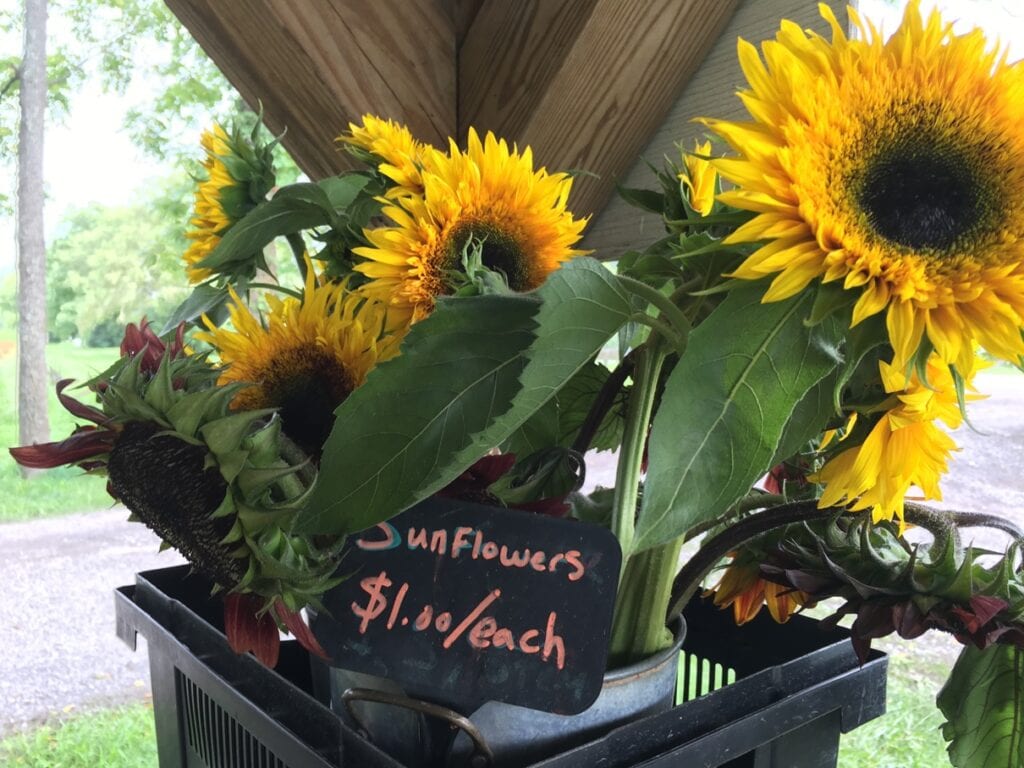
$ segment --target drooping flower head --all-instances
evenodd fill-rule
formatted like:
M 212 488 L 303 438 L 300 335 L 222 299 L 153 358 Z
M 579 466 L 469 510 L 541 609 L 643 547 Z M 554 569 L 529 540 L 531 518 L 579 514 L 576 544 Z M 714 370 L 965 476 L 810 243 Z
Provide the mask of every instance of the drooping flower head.
M 303 300 L 266 296 L 268 311 L 264 322 L 255 317 L 235 293 L 229 309 L 232 328 L 218 328 L 207 322 L 208 331 L 195 335 L 215 348 L 224 367 L 217 384 L 244 383 L 231 404 L 235 410 L 278 409 L 286 434 L 307 452 L 317 456 L 332 427 L 334 410 L 356 387 L 360 386 L 373 366 L 397 353 L 398 339 L 393 336 L 380 337 L 384 322 L 383 308 L 346 293 L 343 284 L 319 283 L 312 268 L 308 267 Z
M 482 143 L 475 130 L 470 129 L 467 148 L 463 153 L 453 141 L 448 155 L 427 147 L 423 154 L 423 193 L 389 201 L 382 210 L 394 225 L 364 231 L 371 245 L 353 250 L 365 260 L 354 268 L 371 279 L 360 289 L 368 296 L 383 300 L 398 323 L 416 322 L 431 313 L 436 297 L 453 292 L 452 274 L 460 271 L 462 252 L 473 238 L 482 243 L 482 262 L 485 267 L 503 274 L 511 290 L 526 291 L 536 288 L 563 262 L 584 252 L 574 249 L 586 222 L 574 218 L 566 206 L 573 179 L 566 174 L 534 169 L 531 149 L 521 153 L 489 132 Z
M 263 200 L 275 182 L 270 147 L 257 144 L 254 138 L 248 139 L 237 129 L 229 133 L 215 123 L 211 129 L 203 132 L 201 142 L 205 156 L 202 164 L 207 177 L 197 182 L 194 194 L 193 215 L 190 222 L 192 228 L 185 235 L 191 242 L 183 257 L 190 284 L 197 284 L 213 276 L 215 270 L 199 264 L 212 252 L 226 232 L 250 210 Z
M 870 510 L 874 521 L 898 519 L 902 527 L 904 499 L 912 486 L 921 490 L 924 499 L 942 500 L 939 481 L 946 469 L 949 456 L 956 448 L 955 441 L 937 424 L 942 421 L 950 430 L 959 427 L 963 419 L 953 376 L 934 354 L 927 365 L 927 385 L 914 374 L 909 381 L 902 372 L 889 363 L 879 362 L 881 380 L 889 397 L 880 406 L 881 415 L 860 444 L 838 450 L 810 480 L 825 486 L 818 506 L 824 508 L 847 504 L 852 511 Z
M 714 205 L 717 188 L 717 172 L 708 157 L 713 149 L 710 140 L 703 143 L 697 141 L 693 153 L 683 152 L 682 157 L 684 168 L 679 174 L 680 181 L 690 205 L 694 210 L 702 216 L 707 216 L 711 211 Z
M 726 567 L 718 584 L 705 595 L 713 593 L 714 605 L 722 609 L 732 607 L 735 624 L 742 625 L 753 620 L 766 604 L 772 617 L 777 623 L 784 623 L 803 606 L 814 602 L 807 594 L 789 586 L 773 582 L 762 577 L 759 558 L 754 549 L 744 549 L 732 554 L 732 559 Z
M 421 169 L 424 145 L 415 139 L 408 128 L 391 120 L 386 120 L 368 114 L 363 116 L 361 126 L 350 123 L 348 132 L 339 137 L 338 141 L 369 155 L 368 161 L 375 163 L 379 172 L 395 184 L 386 191 L 385 197 L 396 198 L 414 194 L 422 194 L 423 188 Z
M 784 21 L 776 39 L 762 44 L 763 61 L 753 45 L 740 40 L 739 58 L 750 87 L 739 94 L 752 118 L 746 122 L 707 121 L 708 125 L 735 149 L 741 157 L 715 161 L 720 174 L 738 186 L 718 199 L 758 215 L 731 236 L 732 243 L 767 241 L 740 266 L 733 276 L 752 280 L 775 274 L 764 301 L 782 300 L 799 292 L 814 280 L 837 281 L 856 295 L 852 324 L 884 310 L 898 369 L 933 346 L 942 362 L 966 368 L 976 341 L 995 355 L 1015 362 L 1024 351 L 1020 328 L 1024 323 L 1024 160 L 1024 64 L 1009 64 L 978 30 L 957 36 L 936 12 L 923 20 L 918 0 L 910 0 L 898 31 L 886 42 L 851 9 L 850 17 L 862 30 L 861 39 L 851 40 L 826 5 L 820 11 L 832 28 L 832 42 Z

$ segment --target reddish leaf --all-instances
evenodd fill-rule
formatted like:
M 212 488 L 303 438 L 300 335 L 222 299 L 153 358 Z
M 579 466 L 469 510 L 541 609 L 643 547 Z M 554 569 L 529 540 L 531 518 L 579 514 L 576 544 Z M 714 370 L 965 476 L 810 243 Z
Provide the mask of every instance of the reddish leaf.
M 326 661 L 330 661 L 330 658 L 319 643 L 300 613 L 289 610 L 282 601 L 278 600 L 275 604 L 274 609 L 288 630 L 304 649 Z
M 18 464 L 25 467 L 37 469 L 47 469 L 76 463 L 109 452 L 113 445 L 117 433 L 111 430 L 85 427 L 61 441 L 10 448 L 9 452 Z
M 86 419 L 100 425 L 107 423 L 110 418 L 100 410 L 94 407 L 86 405 L 71 396 L 63 394 L 63 390 L 73 383 L 74 379 L 62 379 L 56 383 L 56 392 L 59 402 L 71 413 L 80 418 Z
M 266 667 L 274 668 L 278 662 L 280 647 L 280 637 L 277 625 L 269 612 L 259 613 L 262 606 L 262 600 L 254 595 L 233 593 L 225 596 L 225 632 L 229 645 L 235 653 L 241 654 L 251 651 Z

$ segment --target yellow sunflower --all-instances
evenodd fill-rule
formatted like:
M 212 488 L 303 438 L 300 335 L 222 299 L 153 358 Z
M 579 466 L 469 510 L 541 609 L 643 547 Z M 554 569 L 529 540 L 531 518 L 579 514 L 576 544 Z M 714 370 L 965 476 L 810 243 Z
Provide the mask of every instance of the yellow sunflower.
M 793 614 L 813 600 L 806 593 L 761 578 L 759 563 L 745 554 L 733 555 L 733 560 L 726 568 L 718 584 L 704 596 L 713 595 L 714 605 L 722 609 L 732 607 L 736 625 L 742 625 L 752 620 L 759 614 L 762 607 L 766 604 L 772 617 L 777 623 L 786 623 Z
M 962 417 L 954 381 L 947 366 L 934 353 L 927 364 L 927 385 L 914 374 L 909 381 L 904 373 L 893 365 L 883 362 L 879 364 L 882 383 L 890 397 L 880 406 L 884 411 L 861 444 L 843 450 L 830 458 L 821 470 L 808 478 L 824 486 L 819 508 L 848 504 L 851 511 L 871 510 L 873 521 L 899 519 L 902 527 L 904 499 L 911 487 L 920 488 L 924 499 L 942 500 L 939 481 L 952 451 L 957 450 L 956 443 L 937 424 L 940 420 L 951 430 L 961 425 Z
M 451 274 L 461 269 L 461 252 L 472 237 L 483 243 L 483 266 L 503 273 L 513 291 L 526 291 L 536 288 L 564 261 L 584 252 L 574 248 L 587 221 L 574 219 L 566 204 L 573 180 L 565 173 L 550 174 L 544 169 L 535 171 L 530 148 L 521 153 L 489 132 L 482 143 L 474 129 L 469 130 L 467 151 L 461 152 L 453 141 L 448 155 L 428 147 L 423 154 L 423 193 L 389 201 L 382 210 L 395 226 L 365 230 L 370 246 L 352 249 L 365 260 L 354 268 L 371 279 L 360 290 L 389 304 L 392 322 L 416 322 L 431 313 L 436 296 L 452 293 Z
M 204 317 L 208 331 L 195 335 L 215 348 L 224 367 L 217 384 L 223 385 L 241 381 L 251 384 L 239 391 L 231 406 L 237 410 L 278 408 L 286 434 L 308 453 L 318 454 L 331 430 L 334 409 L 364 381 L 371 368 L 398 353 L 398 337 L 381 335 L 384 319 L 384 308 L 347 293 L 343 284 L 318 284 L 312 268 L 308 267 L 303 300 L 266 295 L 268 310 L 265 322 L 254 316 L 232 289 L 233 302 L 229 308 L 232 329 L 218 328 Z
M 678 176 L 682 185 L 686 191 L 687 197 L 691 207 L 702 216 L 707 216 L 711 211 L 714 205 L 717 186 L 717 172 L 708 157 L 713 149 L 710 140 L 702 144 L 695 141 L 695 148 L 693 153 L 682 152 L 682 158 L 685 170 L 681 171 Z
M 339 137 L 338 141 L 369 153 L 382 161 L 377 167 L 380 172 L 395 184 L 384 195 L 390 199 L 412 194 L 422 194 L 421 156 L 426 146 L 414 139 L 408 128 L 391 120 L 385 120 L 368 114 L 363 116 L 361 126 L 350 123 L 348 132 Z
M 925 337 L 943 362 L 968 366 L 974 340 L 999 357 L 1014 361 L 1024 352 L 1020 328 L 1024 321 L 1024 208 L 1017 203 L 1024 194 L 1024 64 L 1009 64 L 978 30 L 957 36 L 936 12 L 923 20 L 917 0 L 910 0 L 898 31 L 886 42 L 850 8 L 851 19 L 862 29 L 861 39 L 848 39 L 831 11 L 823 4 L 821 12 L 832 28 L 832 42 L 785 20 L 775 40 L 763 43 L 763 60 L 753 45 L 740 40 L 739 58 L 750 87 L 739 93 L 752 119 L 746 122 L 705 121 L 741 155 L 714 162 L 721 175 L 737 185 L 718 199 L 758 214 L 729 238 L 734 243 L 766 241 L 733 275 L 750 280 L 776 274 L 763 300 L 777 301 L 798 293 L 814 280 L 842 281 L 845 289 L 858 292 L 852 324 L 884 310 L 898 368 L 914 358 Z
M 211 129 L 203 132 L 200 142 L 206 156 L 202 163 L 207 178 L 198 182 L 194 194 L 193 215 L 190 221 L 192 229 L 185 234 L 191 242 L 183 257 L 186 263 L 186 271 L 191 284 L 200 283 L 215 274 L 212 270 L 198 265 L 217 245 L 227 230 L 265 197 L 266 192 L 273 188 L 274 178 L 269 149 L 261 146 L 246 146 L 239 134 L 230 135 L 217 123 Z

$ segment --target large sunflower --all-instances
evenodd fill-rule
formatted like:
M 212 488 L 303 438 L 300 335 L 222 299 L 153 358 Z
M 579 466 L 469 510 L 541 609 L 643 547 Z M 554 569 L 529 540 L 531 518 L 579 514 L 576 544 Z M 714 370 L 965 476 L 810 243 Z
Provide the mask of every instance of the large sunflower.
M 373 366 L 397 353 L 398 339 L 392 336 L 380 337 L 384 319 L 383 307 L 345 293 L 344 285 L 327 283 L 320 285 L 309 267 L 302 300 L 267 295 L 268 312 L 264 323 L 258 320 L 232 290 L 233 304 L 229 307 L 232 330 L 207 323 L 208 331 L 195 335 L 214 346 L 224 367 L 217 384 L 248 383 L 235 397 L 231 406 L 236 410 L 278 409 L 285 433 L 309 454 L 318 455 L 332 427 L 334 410 L 366 377 Z
M 339 137 L 338 141 L 369 154 L 377 161 L 378 171 L 394 183 L 385 194 L 390 199 L 412 194 L 422 194 L 421 159 L 425 146 L 414 138 L 408 128 L 391 120 L 386 120 L 368 114 L 363 117 L 361 126 L 350 123 L 348 132 Z
M 202 163 L 207 178 L 197 182 L 194 194 L 193 215 L 190 222 L 192 228 L 185 235 L 191 242 L 183 257 L 190 284 L 197 284 L 214 275 L 214 271 L 199 265 L 217 245 L 227 230 L 263 199 L 275 183 L 273 167 L 269 148 L 245 141 L 236 129 L 230 135 L 217 123 L 211 129 L 203 132 L 201 142 L 205 157 Z
M 767 241 L 734 272 L 738 278 L 756 279 L 775 274 L 764 301 L 780 300 L 798 293 L 814 280 L 842 281 L 844 289 L 860 292 L 853 311 L 853 324 L 884 310 L 898 368 L 915 356 L 925 336 L 944 362 L 968 365 L 974 339 L 998 356 L 1014 361 L 1024 352 L 1020 329 L 1024 321 L 1024 190 L 1024 67 L 989 47 L 980 30 L 957 36 L 936 12 L 923 21 L 918 0 L 910 0 L 898 31 L 886 42 L 851 9 L 850 17 L 862 30 L 862 39 L 850 40 L 826 5 L 820 10 L 832 28 L 832 42 L 784 21 L 776 40 L 763 43 L 764 62 L 753 45 L 740 40 L 739 59 L 751 88 L 739 93 L 753 120 L 746 122 L 707 121 L 742 157 L 715 161 L 718 170 L 738 187 L 720 196 L 721 201 L 759 214 L 730 237 L 732 242 Z
M 531 149 L 521 153 L 489 132 L 482 143 L 474 129 L 469 130 L 467 151 L 461 152 L 453 141 L 448 155 L 428 147 L 423 151 L 423 193 L 389 201 L 382 210 L 395 226 L 365 230 L 370 246 L 353 249 L 366 260 L 354 268 L 372 279 L 360 289 L 367 295 L 384 300 L 398 323 L 415 322 L 430 314 L 436 297 L 453 292 L 452 274 L 461 269 L 461 253 L 472 237 L 481 242 L 483 266 L 503 273 L 511 289 L 524 292 L 539 286 L 563 261 L 584 253 L 574 248 L 587 221 L 574 219 L 566 204 L 573 180 L 566 174 L 534 169 Z
M 818 506 L 822 508 L 848 504 L 852 511 L 871 510 L 874 521 L 898 518 L 902 526 L 904 499 L 911 487 L 920 488 L 925 499 L 941 500 L 940 477 L 946 471 L 948 458 L 956 448 L 955 441 L 936 423 L 940 421 L 952 430 L 960 426 L 963 418 L 954 381 L 948 368 L 934 354 L 927 364 L 927 385 L 914 374 L 909 381 L 901 370 L 885 362 L 879 362 L 881 379 L 889 398 L 880 405 L 881 415 L 861 444 L 841 450 L 830 457 L 819 472 L 808 479 L 825 486 Z

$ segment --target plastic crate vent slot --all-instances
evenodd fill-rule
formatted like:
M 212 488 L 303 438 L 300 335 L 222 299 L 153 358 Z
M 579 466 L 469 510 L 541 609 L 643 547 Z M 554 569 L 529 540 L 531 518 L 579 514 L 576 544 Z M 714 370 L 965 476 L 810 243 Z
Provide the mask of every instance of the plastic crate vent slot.
M 207 768 L 235 768 L 239 766 L 250 766 L 254 768 L 288 768 L 288 766 L 209 696 L 192 680 L 178 670 L 176 677 L 179 700 L 182 704 L 182 716 L 184 721 L 187 748 Z
M 736 670 L 714 661 L 689 653 L 683 652 L 680 658 L 676 697 L 677 704 L 691 701 L 735 682 L 738 676 Z

